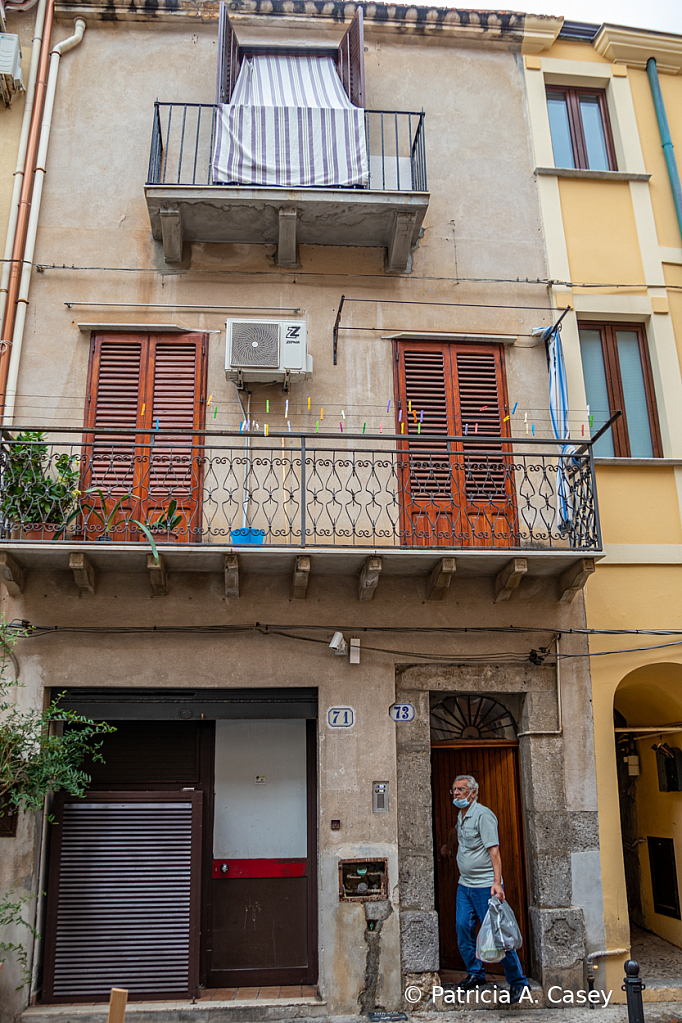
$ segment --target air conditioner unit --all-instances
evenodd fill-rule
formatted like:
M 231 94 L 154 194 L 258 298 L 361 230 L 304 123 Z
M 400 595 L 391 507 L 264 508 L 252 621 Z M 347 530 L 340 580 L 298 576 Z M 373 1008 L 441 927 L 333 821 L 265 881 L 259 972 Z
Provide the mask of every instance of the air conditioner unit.
M 228 379 L 237 381 L 240 386 L 247 382 L 273 383 L 282 381 L 287 390 L 290 378 L 306 379 L 312 375 L 314 361 L 307 351 L 307 331 L 305 322 L 289 320 L 257 320 L 227 319 L 226 324 L 226 375 Z
M 11 105 L 12 96 L 24 88 L 21 67 L 21 53 L 18 34 L 0 33 L 0 95 L 6 107 Z

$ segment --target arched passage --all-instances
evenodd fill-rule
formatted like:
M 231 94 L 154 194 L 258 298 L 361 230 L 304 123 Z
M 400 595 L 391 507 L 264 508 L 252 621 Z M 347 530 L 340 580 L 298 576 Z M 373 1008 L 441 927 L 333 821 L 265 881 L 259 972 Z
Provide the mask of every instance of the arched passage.
M 633 934 L 633 956 L 639 927 L 658 936 L 682 949 L 682 878 L 682 745 L 682 665 L 667 662 L 639 667 L 624 677 L 615 691 L 614 713 L 621 823 L 629 915 Z

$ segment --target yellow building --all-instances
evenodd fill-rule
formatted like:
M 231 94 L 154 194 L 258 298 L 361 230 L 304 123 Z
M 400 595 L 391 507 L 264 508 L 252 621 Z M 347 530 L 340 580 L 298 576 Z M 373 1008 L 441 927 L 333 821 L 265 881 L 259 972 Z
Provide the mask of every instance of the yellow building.
M 674 750 L 682 741 L 682 649 L 678 636 L 631 635 L 632 630 L 679 630 L 682 626 L 682 523 L 682 377 L 679 369 L 682 346 L 682 208 L 675 208 L 673 170 L 666 166 L 661 108 L 665 108 L 672 142 L 682 153 L 682 36 L 607 25 L 556 24 L 556 37 L 524 50 L 529 116 L 553 299 L 557 309 L 571 307 L 562 324 L 573 438 L 592 435 L 619 409 L 623 414 L 594 446 L 605 555 L 587 586 L 586 627 L 596 630 L 629 630 L 626 635 L 596 634 L 590 639 L 606 950 L 628 950 L 609 957 L 597 973 L 598 983 L 622 998 L 623 961 L 631 954 L 642 961 L 649 1000 L 664 1000 L 680 985 L 645 976 L 657 935 L 682 948 L 678 870 L 682 860 L 682 777 L 682 755 Z M 659 82 L 661 103 L 658 115 L 653 96 Z

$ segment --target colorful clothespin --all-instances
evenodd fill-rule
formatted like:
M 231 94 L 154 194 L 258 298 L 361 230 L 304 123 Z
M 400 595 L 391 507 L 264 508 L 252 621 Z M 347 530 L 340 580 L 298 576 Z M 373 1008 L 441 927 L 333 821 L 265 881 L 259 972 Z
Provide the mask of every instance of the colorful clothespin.
M 518 402 L 516 402 L 512 410 L 512 415 L 515 413 L 518 405 Z
M 478 424 L 476 421 L 474 432 L 476 435 L 478 432 Z
M 343 434 L 343 423 L 344 422 L 340 421 L 340 430 Z
M 468 434 L 468 423 L 466 423 L 465 426 L 465 436 L 469 435 Z
M 319 433 L 319 419 L 316 423 L 316 432 Z
M 383 432 L 383 423 L 381 420 L 380 425 L 380 429 L 379 431 L 381 435 Z
M 398 420 L 400 422 L 402 422 L 402 409 L 399 409 L 399 413 Z
M 323 421 L 323 413 L 324 411 L 322 407 L 321 410 L 320 421 Z
M 266 399 L 266 413 L 270 414 L 269 413 L 270 409 L 269 408 L 269 399 Z
M 412 403 L 410 399 L 408 402 L 408 411 L 411 412 L 412 410 Z
M 535 426 L 536 425 L 532 424 L 532 435 L 535 436 Z
M 417 417 L 416 410 L 412 410 L 413 413 L 414 423 L 417 424 Z
M 388 401 L 387 409 L 387 413 L 390 412 L 391 400 L 390 398 Z
M 345 421 L 346 417 L 345 414 L 345 410 L 344 412 L 343 408 L 341 412 L 343 420 Z
M 363 422 L 363 427 L 362 432 L 364 435 L 366 428 L 366 422 Z
M 311 399 L 312 398 L 308 397 L 308 410 L 312 409 L 311 408 Z
M 289 418 L 288 417 L 289 401 L 289 400 L 290 399 L 286 399 L 285 406 L 285 419 Z
M 265 424 L 264 427 L 264 434 L 267 438 L 268 434 L 268 424 Z
M 421 423 L 419 423 L 418 426 L 418 434 L 422 433 L 421 432 Z
M 510 420 L 510 415 L 508 415 L 504 418 L 503 422 L 506 422 Z
M 423 423 L 424 414 L 424 410 L 422 409 L 420 412 L 420 423 Z
M 291 432 L 291 421 L 289 420 L 287 420 L 287 423 L 289 432 Z

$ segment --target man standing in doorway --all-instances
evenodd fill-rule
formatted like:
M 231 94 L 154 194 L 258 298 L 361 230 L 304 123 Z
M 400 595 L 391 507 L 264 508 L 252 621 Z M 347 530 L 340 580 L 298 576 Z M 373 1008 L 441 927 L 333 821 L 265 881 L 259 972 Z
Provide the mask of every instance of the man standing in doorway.
M 451 790 L 454 804 L 459 810 L 456 826 L 450 833 L 447 842 L 441 849 L 441 855 L 450 857 L 457 839 L 457 864 L 460 872 L 456 905 L 456 924 L 458 947 L 467 969 L 467 977 L 458 985 L 461 989 L 470 990 L 486 983 L 485 964 L 476 957 L 476 938 L 477 920 L 482 922 L 488 910 L 488 899 L 496 895 L 500 901 L 505 901 L 497 821 L 495 814 L 477 801 L 479 786 L 473 776 L 461 775 L 454 780 Z M 510 990 L 510 1003 L 517 1004 L 528 984 L 516 951 L 511 949 L 501 961 Z

